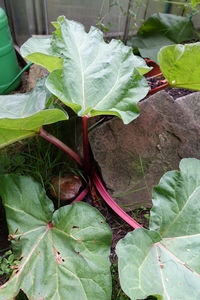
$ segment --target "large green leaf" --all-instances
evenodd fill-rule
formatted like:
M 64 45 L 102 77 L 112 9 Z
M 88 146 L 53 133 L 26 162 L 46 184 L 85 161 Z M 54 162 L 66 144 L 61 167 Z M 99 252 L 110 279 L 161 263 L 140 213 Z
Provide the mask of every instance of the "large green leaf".
M 22 54 L 38 64 L 42 64 L 50 70 L 56 68 L 49 76 L 46 84 L 49 90 L 63 102 L 74 110 L 80 117 L 86 114 L 93 116 L 103 114 L 108 114 L 115 115 L 123 119 L 123 123 L 128 123 L 138 116 L 139 112 L 137 102 L 147 95 L 149 88 L 146 81 L 139 73 L 145 73 L 148 68 L 143 60 L 133 55 L 131 48 L 124 46 L 121 41 L 113 40 L 109 43 L 104 42 L 102 32 L 96 28 L 92 27 L 88 33 L 86 33 L 84 27 L 80 24 L 76 22 L 67 20 L 63 17 L 59 17 L 57 22 L 52 23 L 56 28 L 51 40 L 44 47 L 44 52 L 40 47 L 38 51 L 42 54 L 41 56 L 36 52 L 38 40 L 31 39 L 22 47 Z M 56 63 L 54 67 L 50 65 L 52 52 L 58 61 L 58 54 L 64 64 L 62 68 Z M 49 53 L 49 57 L 48 61 L 42 58 Z
M 62 207 L 53 213 L 53 205 L 51 200 L 49 200 L 41 186 L 29 177 L 19 177 L 15 175 L 9 175 L 0 177 L 0 191 L 5 209 L 10 236 L 15 255 L 22 258 L 20 264 L 13 273 L 9 281 L 0 287 L 0 300 L 11 299 L 16 296 L 20 288 L 25 292 L 29 299 L 36 299 L 55 300 L 65 299 L 88 300 L 110 300 L 111 296 L 111 282 L 109 256 L 109 249 L 111 241 L 111 232 L 102 215 L 94 208 L 84 203 L 76 203 L 72 205 Z
M 195 43 L 182 45 L 180 44 L 165 47 L 161 49 L 158 55 L 159 64 L 163 74 L 168 81 L 171 87 L 178 87 L 196 90 L 200 90 L 200 71 L 199 67 L 200 63 L 200 42 Z
M 119 260 L 119 269 L 121 286 L 126 294 L 133 300 L 142 299 L 150 295 L 160 295 L 165 300 L 173 299 L 180 300 L 200 300 L 200 294 L 200 224 L 200 161 L 195 159 L 183 159 L 180 164 L 180 172 L 176 171 L 172 171 L 165 174 L 162 178 L 158 186 L 153 189 L 153 207 L 151 211 L 150 224 L 150 230 L 138 229 L 130 233 L 117 244 L 117 253 Z
M 189 18 L 185 17 L 177 16 L 172 14 L 156 13 L 151 16 L 140 28 L 137 33 L 137 36 L 132 38 L 127 43 L 134 48 L 138 46 L 140 54 L 144 57 L 148 57 L 157 62 L 157 55 L 159 51 L 162 47 L 167 45 L 171 45 L 175 43 L 179 43 L 190 40 L 195 36 L 195 30 L 192 22 Z
M 59 121 L 68 119 L 67 114 L 62 109 L 52 103 L 52 95 L 45 87 L 45 77 L 44 79 L 39 80 L 35 88 L 31 93 L 19 94 L 8 95 L 0 96 L 0 147 L 2 147 L 21 139 L 37 134 L 39 130 L 42 125 L 50 124 Z

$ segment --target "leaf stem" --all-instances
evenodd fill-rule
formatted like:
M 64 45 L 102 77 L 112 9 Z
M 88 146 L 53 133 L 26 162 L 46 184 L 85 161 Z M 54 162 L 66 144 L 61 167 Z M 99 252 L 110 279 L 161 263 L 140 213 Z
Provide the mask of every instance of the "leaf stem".
M 147 64 L 149 67 L 153 67 L 153 69 L 149 71 L 149 72 L 144 75 L 144 77 L 153 78 L 159 77 L 163 75 L 160 68 L 158 64 L 151 60 L 146 58 L 145 60 Z
M 95 171 L 93 175 L 93 181 L 97 189 L 102 197 L 109 206 L 125 221 L 132 227 L 135 229 L 138 228 L 143 228 L 141 225 L 134 220 L 126 213 L 120 208 L 108 193 L 104 186 L 103 185 L 99 176 L 96 171 Z
M 88 130 L 88 118 L 90 118 L 86 115 L 82 117 L 82 124 L 83 142 L 83 161 L 85 170 L 88 175 L 90 174 L 91 166 L 90 151 L 89 147 Z
M 66 145 L 61 141 L 54 136 L 47 132 L 41 127 L 40 130 L 39 135 L 56 146 L 71 157 L 73 159 L 81 166 L 83 166 L 83 163 L 81 157 L 74 151 L 69 147 Z
M 149 91 L 147 95 L 151 95 L 155 93 L 168 87 L 169 87 L 169 84 L 166 79 L 165 82 L 161 85 L 157 87 L 150 90 Z

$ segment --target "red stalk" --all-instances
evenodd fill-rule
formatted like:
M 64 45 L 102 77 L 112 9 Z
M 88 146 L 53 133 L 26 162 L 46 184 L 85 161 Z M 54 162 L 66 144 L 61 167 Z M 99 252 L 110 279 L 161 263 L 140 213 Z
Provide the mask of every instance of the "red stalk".
M 152 77 L 150 78 L 162 76 L 162 73 L 160 68 L 158 64 L 153 61 L 149 59 L 145 59 L 146 62 L 148 66 L 152 67 L 154 68 L 143 76 L 148 77 Z
M 89 186 L 87 185 L 85 189 L 74 199 L 76 200 L 72 200 L 74 201 L 69 205 L 71 205 L 75 202 L 81 201 L 85 198 L 89 191 Z
M 56 146 L 71 157 L 73 159 L 81 166 L 83 166 L 83 163 L 81 157 L 69 147 L 62 142 L 54 136 L 47 132 L 41 127 L 40 130 L 39 135 Z
M 134 220 L 120 208 L 108 193 L 102 183 L 101 180 L 96 171 L 95 171 L 93 175 L 93 181 L 98 191 L 102 197 L 111 208 L 125 221 L 131 226 L 135 229 L 138 228 L 143 228 L 141 225 Z
M 149 91 L 147 95 L 151 95 L 155 93 L 168 87 L 169 87 L 169 83 L 166 81 L 165 83 L 157 87 L 150 90 Z
M 85 170 L 89 176 L 91 168 L 90 152 L 89 147 L 88 130 L 88 118 L 90 118 L 86 115 L 82 117 L 82 124 L 83 142 L 83 161 Z

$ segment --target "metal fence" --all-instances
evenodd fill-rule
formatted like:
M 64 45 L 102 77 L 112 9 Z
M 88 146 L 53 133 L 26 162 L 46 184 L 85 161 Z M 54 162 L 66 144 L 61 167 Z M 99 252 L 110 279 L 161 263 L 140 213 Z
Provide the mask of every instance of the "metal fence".
M 91 25 L 96 25 L 98 22 L 103 24 L 108 27 L 109 31 L 106 35 L 118 36 L 124 33 L 127 17 L 127 13 L 129 2 L 131 0 L 50 0 L 0 0 L 0 6 L 6 10 L 8 16 L 11 29 L 16 43 L 20 45 L 29 37 L 34 34 L 50 34 L 53 29 L 51 22 L 56 20 L 58 16 L 63 15 L 70 19 L 78 21 L 84 24 L 87 31 Z M 142 20 L 144 20 L 154 13 L 166 11 L 166 4 L 163 0 L 158 1 L 154 0 L 133 0 L 132 14 L 130 20 L 130 30 L 133 31 L 141 24 Z M 184 15 L 185 11 L 184 6 L 175 4 L 168 5 L 168 12 L 180 15 Z M 200 21 L 199 14 L 193 18 L 196 27 L 200 27 Z M 180 0 L 176 0 L 177 3 Z

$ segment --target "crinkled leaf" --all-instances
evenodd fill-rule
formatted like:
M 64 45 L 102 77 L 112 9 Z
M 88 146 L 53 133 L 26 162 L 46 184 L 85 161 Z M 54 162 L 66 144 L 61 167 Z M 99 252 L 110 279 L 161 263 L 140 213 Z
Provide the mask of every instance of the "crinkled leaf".
M 136 38 L 131 38 L 128 43 L 130 45 L 134 48 L 138 46 L 140 54 L 144 57 L 148 57 L 157 62 L 157 55 L 159 51 L 162 47 L 167 45 L 171 45 L 175 43 L 179 43 L 190 40 L 195 36 L 195 30 L 192 22 L 189 18 L 185 17 L 178 16 L 171 14 L 156 13 L 151 16 L 140 28 L 137 33 Z
M 195 159 L 183 159 L 180 164 L 180 172 L 176 171 L 172 171 L 165 174 L 162 178 L 158 186 L 153 189 L 153 207 L 151 211 L 150 224 L 150 230 L 138 229 L 130 233 L 117 244 L 117 253 L 119 260 L 119 269 L 121 286 L 126 294 L 133 300 L 142 299 L 150 295 L 160 295 L 164 299 L 196 300 L 200 299 L 200 238 L 200 161 Z
M 68 119 L 67 113 L 60 108 L 52 103 L 51 105 L 51 99 L 52 95 L 45 87 L 45 77 L 44 79 L 39 80 L 35 88 L 32 92 L 23 94 L 17 94 L 0 96 L 0 147 L 2 147 L 21 139 L 37 134 L 39 130 L 42 125 L 50 124 L 59 121 Z
M 137 102 L 147 95 L 149 88 L 146 81 L 139 72 L 144 73 L 147 66 L 141 59 L 133 55 L 131 48 L 124 46 L 121 41 L 113 40 L 107 44 L 103 39 L 103 34 L 99 29 L 92 27 L 88 33 L 86 33 L 84 27 L 80 24 L 76 22 L 67 20 L 63 17 L 59 17 L 57 21 L 52 24 L 57 28 L 47 46 L 44 51 L 40 50 L 42 55 L 38 63 L 41 64 L 43 56 L 49 51 L 49 55 L 55 54 L 57 60 L 57 54 L 63 60 L 63 68 L 57 67 L 49 76 L 46 84 L 49 90 L 63 102 L 74 110 L 80 117 L 86 114 L 93 116 L 103 114 L 108 114 L 115 115 L 123 119 L 123 123 L 128 123 L 138 116 L 139 112 Z M 29 60 L 33 56 L 37 64 L 38 52 L 30 54 L 26 49 L 34 44 L 33 38 L 22 49 L 23 56 L 29 54 Z M 49 62 L 43 61 L 43 65 L 49 68 Z M 35 45 L 33 51 L 37 50 Z
M 0 287 L 0 300 L 10 299 L 16 296 L 20 288 L 25 292 L 29 299 L 36 299 L 55 300 L 66 299 L 87 300 L 91 299 L 100 300 L 110 300 L 111 294 L 111 282 L 109 256 L 109 249 L 111 241 L 111 232 L 102 215 L 94 208 L 84 203 L 76 203 L 72 205 L 62 207 L 53 213 L 53 202 L 46 196 L 45 192 L 40 185 L 28 177 L 19 177 L 15 175 L 9 175 L 0 177 L 0 191 L 5 209 L 9 230 L 10 237 L 15 254 L 21 258 L 20 264 L 16 267 L 9 281 Z
M 163 74 L 168 81 L 170 86 L 196 90 L 200 90 L 200 71 L 199 67 L 200 63 L 200 42 L 195 43 L 182 45 L 181 44 L 169 46 L 161 49 L 158 55 L 159 64 Z
M 52 37 L 45 38 L 37 37 L 33 37 L 23 44 L 20 50 L 22 55 L 32 62 L 37 64 L 43 66 L 49 70 L 50 72 L 56 69 L 63 69 L 63 59 L 68 57 L 68 55 L 65 51 L 65 46 L 66 48 L 65 42 L 62 36 L 61 28 L 60 27 L 59 20 L 64 20 L 64 17 L 60 17 L 57 22 L 52 22 L 52 25 L 57 29 L 53 33 Z M 134 63 L 134 67 L 137 67 L 142 76 L 143 75 L 151 70 L 151 68 L 147 66 L 144 60 L 140 57 L 134 56 L 135 60 Z M 96 29 L 99 33 L 101 35 L 100 30 Z M 82 28 L 83 32 L 85 30 Z

